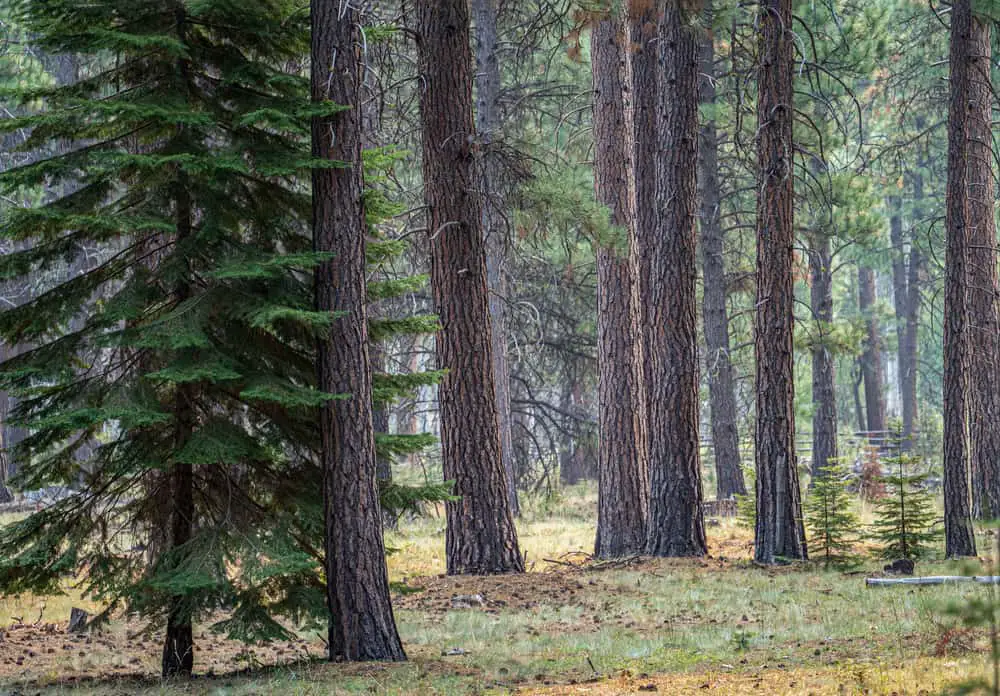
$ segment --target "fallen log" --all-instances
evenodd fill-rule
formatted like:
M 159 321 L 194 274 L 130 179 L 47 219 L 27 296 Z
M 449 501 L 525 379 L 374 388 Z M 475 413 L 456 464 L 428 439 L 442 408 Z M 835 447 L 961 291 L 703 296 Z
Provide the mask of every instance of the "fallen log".
M 981 584 L 1000 584 L 1000 576 L 926 576 L 924 577 L 896 578 L 866 578 L 866 586 L 917 585 L 935 585 L 966 582 L 975 582 Z

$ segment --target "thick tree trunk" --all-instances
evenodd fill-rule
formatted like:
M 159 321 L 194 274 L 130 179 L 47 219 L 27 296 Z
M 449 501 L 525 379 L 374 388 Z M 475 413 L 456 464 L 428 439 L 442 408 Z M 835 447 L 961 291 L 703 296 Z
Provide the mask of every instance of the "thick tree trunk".
M 635 220 L 631 203 L 632 180 L 631 131 L 626 108 L 627 78 L 625 59 L 626 40 L 621 20 L 616 15 L 602 18 L 592 30 L 591 49 L 594 96 L 593 107 L 595 193 L 598 201 L 610 207 L 612 223 L 622 237 L 617 244 L 603 245 L 598 249 L 598 338 L 600 434 L 598 472 L 599 494 L 595 557 L 610 558 L 642 553 L 645 545 L 649 495 L 649 482 L 642 420 L 640 330 L 638 284 L 633 255 L 629 253 L 629 236 Z
M 696 234 L 698 139 L 698 32 L 681 0 L 666 0 L 661 21 L 658 45 L 658 137 L 656 176 L 657 229 L 652 237 L 640 233 L 638 249 L 644 266 L 650 269 L 647 295 L 643 299 L 647 309 L 643 326 L 647 383 L 648 444 L 651 488 L 646 553 L 658 556 L 701 556 L 707 551 L 702 508 L 703 495 L 700 468 L 699 411 L 699 375 L 696 315 Z
M 707 351 L 705 358 L 709 389 L 711 429 L 717 481 L 716 494 L 719 500 L 747 494 L 740 457 L 733 373 L 730 355 L 729 325 L 726 305 L 727 297 L 724 254 L 725 246 L 721 220 L 721 200 L 718 175 L 718 137 L 714 118 L 707 118 L 701 124 L 699 138 L 699 168 L 700 220 L 703 286 L 703 326 Z M 716 100 L 713 33 L 707 30 L 700 40 L 700 103 L 713 108 Z M 712 9 L 709 1 L 703 14 L 707 26 L 711 27 Z
M 311 6 L 312 28 L 311 64 L 312 100 L 316 103 L 331 102 L 349 107 L 331 117 L 314 118 L 312 125 L 312 156 L 346 163 L 346 167 L 313 169 L 313 239 L 315 251 L 332 253 L 332 258 L 319 266 L 316 275 L 316 310 L 337 313 L 328 336 L 319 342 L 318 387 L 327 394 L 350 394 L 350 398 L 328 402 L 320 412 L 321 457 L 324 490 L 327 593 L 329 617 L 328 643 L 330 660 L 405 660 L 391 607 L 376 476 L 377 472 L 373 422 L 371 362 L 368 332 L 366 278 L 366 229 L 364 221 L 360 81 L 361 18 L 357 11 L 334 0 L 313 0 Z
M 946 216 L 947 241 L 945 267 L 943 385 L 944 407 L 943 419 L 944 491 L 946 556 L 954 557 L 975 555 L 975 541 L 971 517 L 969 481 L 969 447 L 967 433 L 969 366 L 968 250 L 971 224 L 968 161 L 970 76 L 977 68 L 981 48 L 972 41 L 974 20 L 970 0 L 954 0 L 951 13 L 950 82 L 951 93 L 948 126 L 948 170 Z
M 810 236 L 809 258 L 810 286 L 810 303 L 815 335 L 811 350 L 812 374 L 813 429 L 812 448 L 812 475 L 814 479 L 824 476 L 824 468 L 835 464 L 838 455 L 835 365 L 834 357 L 830 349 L 833 316 L 832 261 L 829 236 L 820 230 Z
M 792 107 L 793 43 L 791 0 L 761 0 L 758 18 L 759 44 L 757 156 L 757 275 L 755 333 L 757 412 L 755 461 L 757 473 L 756 492 L 755 558 L 758 562 L 772 564 L 780 558 L 805 559 L 807 554 L 795 453 L 793 334 L 794 285 L 793 173 Z
M 881 347 L 882 343 L 877 315 L 875 313 L 876 293 L 875 274 L 873 269 L 859 264 L 858 273 L 858 284 L 859 310 L 865 322 L 866 331 L 860 361 L 864 385 L 866 422 L 866 428 L 874 441 L 881 438 L 885 429 L 885 403 L 883 391 L 883 372 Z
M 969 74 L 967 155 L 969 211 L 969 337 L 975 349 L 971 351 L 972 368 L 970 386 L 970 423 L 973 512 L 976 517 L 1000 518 L 1000 426 L 1000 335 L 1000 290 L 998 286 L 994 187 L 991 118 L 993 99 L 990 74 L 991 52 L 991 23 L 974 18 L 969 44 L 971 61 Z
M 514 516 L 518 516 L 520 510 L 516 487 L 515 463 L 513 453 L 507 312 L 506 307 L 507 287 L 503 267 L 506 255 L 505 242 L 507 234 L 504 212 L 505 196 L 501 186 L 501 171 L 491 146 L 500 126 L 498 108 L 501 80 L 497 50 L 497 0 L 472 0 L 471 5 L 475 23 L 476 61 L 476 129 L 486 155 L 480 159 L 479 186 L 483 201 L 482 216 L 486 247 L 487 278 L 493 349 L 494 376 L 496 387 L 501 456 L 507 481 L 509 505 Z
M 455 493 L 461 500 L 447 503 L 446 553 L 448 574 L 485 574 L 523 571 L 501 455 L 482 219 L 482 205 L 474 182 L 476 169 L 472 101 L 472 60 L 470 48 L 468 3 L 464 0 L 423 0 L 417 3 L 424 180 L 429 219 L 433 297 L 442 328 L 436 337 L 440 368 L 448 370 L 439 387 L 443 470 L 446 479 L 455 481 Z

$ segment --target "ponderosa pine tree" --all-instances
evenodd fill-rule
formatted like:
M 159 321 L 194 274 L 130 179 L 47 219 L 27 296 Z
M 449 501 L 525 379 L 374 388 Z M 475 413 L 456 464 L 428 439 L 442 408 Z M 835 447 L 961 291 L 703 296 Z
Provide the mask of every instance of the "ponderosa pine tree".
M 419 59 L 424 182 L 431 256 L 431 282 L 435 308 L 442 326 L 437 335 L 438 363 L 446 371 L 439 388 L 443 472 L 445 479 L 454 480 L 457 500 L 447 503 L 446 557 L 448 574 L 487 574 L 524 571 L 508 497 L 507 482 L 501 459 L 480 197 L 475 187 L 476 151 L 472 104 L 472 68 L 468 2 L 464 0 L 421 0 L 415 8 Z
M 361 14 L 355 7 L 332 0 L 311 0 L 311 94 L 314 105 L 339 107 L 336 113 L 312 117 L 312 155 L 326 165 L 314 167 L 312 174 L 313 245 L 316 252 L 330 255 L 316 268 L 316 312 L 331 314 L 333 326 L 318 344 L 318 388 L 327 394 L 343 394 L 346 398 L 326 402 L 320 409 L 321 462 L 323 473 L 327 601 L 330 614 L 328 650 L 330 660 L 405 660 L 392 611 L 382 532 L 382 515 L 378 492 L 367 309 L 366 264 L 367 229 L 363 198 L 361 99 Z
M 645 547 L 649 494 L 649 483 L 643 425 L 642 370 L 640 343 L 640 319 L 636 259 L 630 248 L 634 223 L 632 197 L 632 126 L 627 120 L 626 100 L 628 96 L 625 49 L 627 44 L 621 16 L 612 8 L 592 26 L 591 53 L 594 92 L 593 115 L 595 149 L 594 174 L 596 199 L 610 208 L 613 231 L 610 240 L 598 240 L 598 314 L 599 408 L 598 517 L 594 556 L 610 558 L 642 553 Z
M 865 334 L 862 345 L 863 349 L 859 359 L 864 388 L 864 396 L 866 427 L 870 438 L 874 440 L 885 434 L 885 401 L 883 391 L 882 342 L 876 308 L 876 289 L 874 269 L 864 263 L 858 263 L 858 307 L 865 325 Z
M 968 79 L 968 107 L 967 114 L 968 142 L 969 251 L 968 266 L 969 338 L 975 348 L 971 351 L 970 408 L 971 478 L 974 516 L 1000 520 L 1000 426 L 1000 353 L 1000 285 L 998 281 L 993 160 L 992 111 L 994 102 L 991 75 L 991 20 L 974 18 L 970 40 L 973 61 Z
M 793 282 L 794 229 L 793 224 L 793 173 L 792 110 L 793 42 L 791 0 L 760 0 L 758 20 L 759 52 L 757 120 L 757 271 L 755 339 L 757 411 L 756 416 L 756 500 L 755 557 L 758 562 L 772 564 L 780 558 L 805 559 L 807 554 L 794 443 Z
M 726 303 L 728 296 L 725 259 L 725 238 L 722 221 L 718 150 L 719 138 L 715 115 L 718 105 L 716 99 L 715 50 L 712 4 L 710 0 L 705 5 L 703 16 L 707 27 L 700 39 L 700 103 L 706 110 L 699 131 L 699 171 L 698 178 L 700 217 L 699 221 L 703 280 L 703 324 L 706 347 L 705 367 L 709 389 L 711 429 L 716 475 L 716 497 L 720 500 L 747 494 L 741 462 L 733 368 L 730 350 L 729 321 Z
M 952 4 L 949 71 L 950 99 L 948 122 L 948 179 L 947 183 L 943 377 L 944 479 L 944 498 L 946 554 L 949 558 L 975 555 L 975 539 L 971 516 L 971 500 L 969 484 L 969 445 L 967 433 L 970 364 L 968 282 L 968 256 L 971 226 L 975 222 L 970 209 L 969 147 L 970 131 L 970 80 L 984 65 L 980 31 L 976 31 L 979 20 L 974 17 L 970 0 L 957 0 Z
M 646 371 L 647 436 L 651 486 L 647 553 L 659 556 L 702 556 L 707 551 L 702 508 L 703 495 L 700 466 L 699 415 L 699 380 L 696 285 L 697 266 L 696 237 L 698 140 L 699 39 L 698 14 L 680 0 L 668 0 L 662 6 L 658 45 L 658 86 L 656 186 L 657 226 L 653 235 L 638 234 L 638 251 L 649 272 L 643 325 Z
M 67 193 L 35 207 L 8 211 L 1 230 L 7 239 L 25 241 L 24 250 L 4 257 L 0 274 L 7 279 L 44 271 L 85 243 L 101 257 L 74 277 L 50 283 L 31 300 L 0 314 L 0 338 L 33 347 L 4 363 L 2 382 L 20 397 L 15 417 L 32 432 L 16 448 L 25 489 L 82 483 L 77 492 L 0 533 L 0 584 L 5 592 L 53 591 L 67 572 L 86 566 L 82 588 L 111 612 L 123 607 L 167 628 L 162 665 L 164 675 L 189 674 L 193 667 L 193 621 L 231 603 L 236 609 L 218 628 L 248 640 L 287 635 L 272 615 L 301 612 L 317 581 L 317 556 L 307 542 L 322 535 L 299 488 L 314 467 L 306 451 L 313 441 L 312 413 L 332 396 L 314 389 L 314 333 L 330 319 L 311 310 L 309 271 L 320 258 L 308 248 L 309 199 L 295 179 L 309 170 L 307 81 L 280 68 L 307 50 L 307 32 L 293 3 L 271 0 L 238 7 L 220 0 L 197 3 L 105 0 L 85 3 L 17 2 L 19 18 L 45 51 L 91 57 L 94 70 L 73 85 L 18 91 L 22 104 L 43 104 L 41 113 L 3 122 L 4 130 L 30 129 L 26 152 L 60 139 L 71 147 L 0 174 L 0 185 L 6 193 L 45 183 Z M 151 546 L 151 565 L 116 530 L 164 543 Z

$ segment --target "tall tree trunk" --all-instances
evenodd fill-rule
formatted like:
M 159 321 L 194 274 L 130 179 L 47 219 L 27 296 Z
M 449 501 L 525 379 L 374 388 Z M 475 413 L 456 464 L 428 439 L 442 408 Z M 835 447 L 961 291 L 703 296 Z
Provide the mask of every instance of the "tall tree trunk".
M 946 556 L 954 557 L 975 555 L 975 541 L 971 518 L 969 480 L 969 447 L 967 433 L 969 366 L 968 250 L 971 224 L 968 161 L 970 77 L 975 71 L 982 48 L 973 38 L 973 28 L 976 23 L 972 15 L 971 0 L 955 0 L 952 5 L 950 51 L 950 100 L 948 130 L 948 169 L 946 215 L 946 248 L 943 351 L 943 391 L 944 399 L 943 428 L 945 532 Z
M 793 331 L 794 284 L 793 174 L 792 106 L 793 44 L 791 0 L 761 0 L 758 18 L 759 45 L 757 155 L 757 274 L 755 336 L 757 410 L 755 460 L 757 473 L 756 494 L 755 558 L 759 563 L 774 564 L 779 558 L 804 559 L 807 555 L 795 453 Z
M 170 496 L 169 507 L 169 547 L 163 562 L 179 565 L 187 551 L 182 549 L 192 538 L 195 520 L 193 464 L 175 461 L 168 471 Z M 161 662 L 162 677 L 189 676 L 193 669 L 193 641 L 192 608 L 188 597 L 180 593 L 170 596 L 168 603 L 166 630 Z M 195 428 L 196 385 L 192 383 L 175 384 L 173 409 L 174 431 L 174 452 L 182 451 L 190 440 Z M 193 204 L 187 175 L 178 167 L 176 180 L 172 187 L 176 229 L 175 248 L 180 248 L 192 234 L 193 216 Z M 189 271 L 182 271 L 173 291 L 175 304 L 180 305 L 190 299 L 192 292 Z M 176 28 L 178 41 L 183 44 L 186 38 L 187 18 L 183 8 L 176 11 Z M 186 87 L 191 85 L 190 63 L 184 58 L 178 60 L 176 67 Z
M 717 482 L 716 495 L 719 500 L 747 494 L 740 458 L 733 373 L 730 354 L 729 325 L 726 306 L 727 294 L 725 271 L 725 246 L 721 220 L 721 200 L 718 175 L 718 136 L 714 118 L 706 118 L 700 127 L 699 140 L 699 166 L 700 222 L 703 283 L 703 326 L 707 351 L 705 358 L 709 389 L 711 430 Z M 714 67 L 714 33 L 709 30 L 702 36 L 700 44 L 700 102 L 711 110 L 716 102 Z M 710 0 L 704 10 L 705 25 L 710 28 L 713 19 Z
M 881 339 L 878 318 L 875 313 L 876 291 L 874 269 L 859 264 L 858 273 L 858 284 L 859 310 L 865 322 L 865 337 L 863 341 L 863 350 L 860 361 L 864 384 L 866 424 L 871 439 L 878 440 L 885 429 L 885 403 L 883 391 L 883 370 L 881 352 Z
M 968 150 L 967 154 L 969 210 L 969 337 L 975 349 L 971 351 L 972 367 L 970 387 L 970 423 L 973 512 L 977 517 L 1000 518 L 1000 378 L 1000 290 L 998 286 L 992 138 L 991 121 L 993 100 L 990 71 L 991 59 L 991 23 L 974 17 L 970 39 L 970 71 L 968 77 Z
M 909 258 L 905 246 L 904 229 L 900 199 L 894 196 L 888 200 L 892 212 L 890 219 L 890 234 L 893 251 L 892 265 L 893 279 L 893 294 L 897 343 L 898 383 L 902 414 L 902 439 L 900 446 L 903 453 L 912 450 L 912 441 L 916 408 L 916 319 L 918 310 L 910 305 L 915 301 L 919 306 L 919 291 L 918 285 L 919 259 L 915 241 L 911 235 Z
M 524 571 L 509 501 L 508 485 L 501 457 L 481 205 L 475 183 L 474 126 L 472 108 L 472 59 L 469 41 L 469 17 L 467 0 L 422 0 L 417 3 L 423 154 L 423 173 L 429 220 L 433 298 L 442 327 L 436 339 L 440 367 L 448 371 L 439 385 L 443 471 L 446 479 L 455 481 L 455 493 L 461 500 L 446 503 L 447 521 L 446 548 L 448 574 L 485 574 Z
M 314 250 L 332 255 L 316 272 L 316 310 L 335 314 L 329 335 L 319 342 L 318 387 L 330 394 L 350 394 L 350 398 L 327 402 L 320 412 L 321 457 L 324 490 L 327 597 L 329 613 L 329 660 L 404 660 L 405 656 L 395 623 L 389 592 L 376 474 L 377 470 L 373 421 L 371 359 L 369 350 L 366 279 L 366 231 L 363 204 L 361 109 L 360 14 L 336 0 L 312 0 L 311 90 L 313 103 L 330 102 L 348 107 L 333 116 L 312 119 L 312 153 L 315 158 L 340 161 L 348 166 L 312 170 Z
M 629 251 L 630 228 L 635 225 L 631 199 L 632 179 L 631 128 L 627 120 L 626 93 L 625 34 L 618 16 L 605 16 L 593 27 L 591 50 L 594 95 L 593 108 L 595 192 L 598 200 L 609 207 L 612 221 L 622 238 L 598 249 L 599 456 L 598 471 L 599 493 L 595 555 L 603 559 L 642 553 L 645 545 L 649 495 L 649 482 L 642 420 L 640 330 L 638 286 L 634 257 Z
M 376 477 L 379 490 L 391 484 L 392 480 L 392 458 L 376 452 Z M 381 404 L 376 407 L 373 403 L 372 421 L 374 434 L 389 434 L 390 413 L 386 404 Z M 373 374 L 384 373 L 386 369 L 386 362 L 385 347 L 378 342 L 372 342 L 370 349 L 371 370 Z M 383 525 L 388 528 L 395 528 L 397 520 L 390 510 L 383 509 Z
M 811 348 L 813 420 L 812 459 L 812 478 L 816 479 L 824 476 L 824 468 L 835 464 L 838 455 L 835 365 L 833 355 L 830 349 L 833 316 L 832 269 L 831 245 L 829 236 L 822 231 L 814 231 L 810 237 L 809 255 L 810 289 L 810 304 L 816 337 Z
M 520 510 L 516 487 L 515 464 L 513 453 L 510 378 L 508 351 L 508 329 L 506 305 L 507 286 L 502 265 L 506 256 L 505 241 L 507 234 L 504 212 L 505 197 L 501 184 L 501 171 L 492 148 L 493 140 L 500 127 L 498 104 L 501 82 L 497 50 L 497 0 L 472 0 L 471 4 L 475 25 L 476 59 L 476 128 L 485 156 L 480 159 L 479 186 L 483 201 L 482 216 L 486 247 L 487 283 L 489 291 L 489 305 L 492 333 L 494 376 L 496 387 L 501 458 L 506 476 L 509 502 L 513 516 L 518 516 Z
M 646 553 L 658 556 L 701 556 L 707 551 L 702 508 L 703 495 L 700 468 L 699 413 L 699 375 L 696 316 L 696 234 L 698 139 L 698 34 L 691 14 L 680 0 L 665 1 L 658 40 L 658 136 L 656 179 L 657 228 L 653 236 L 639 235 L 639 252 L 650 272 L 648 282 L 649 294 L 642 299 L 647 308 L 643 327 L 647 384 L 648 443 L 651 490 Z

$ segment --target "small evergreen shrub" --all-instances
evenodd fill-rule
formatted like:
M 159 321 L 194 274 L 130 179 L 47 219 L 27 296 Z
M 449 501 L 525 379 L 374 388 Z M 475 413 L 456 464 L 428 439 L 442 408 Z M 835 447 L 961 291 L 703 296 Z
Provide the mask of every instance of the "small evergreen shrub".
M 841 464 L 832 464 L 823 468 L 820 476 L 814 478 L 804 505 L 805 522 L 811 536 L 809 543 L 812 558 L 823 561 L 826 566 L 847 566 L 856 564 L 858 560 L 852 551 L 861 522 L 851 508 L 851 497 L 848 491 L 848 479 L 846 467 Z

